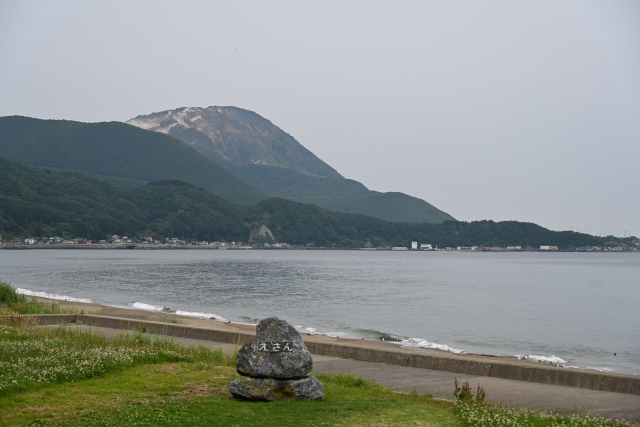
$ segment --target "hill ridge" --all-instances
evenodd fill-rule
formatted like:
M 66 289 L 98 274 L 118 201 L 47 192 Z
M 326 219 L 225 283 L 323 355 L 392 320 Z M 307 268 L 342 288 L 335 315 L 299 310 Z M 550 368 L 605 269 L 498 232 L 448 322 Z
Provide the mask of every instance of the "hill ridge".
M 128 180 L 133 186 L 162 179 L 179 179 L 193 184 L 233 202 L 243 204 L 253 204 L 267 197 L 227 170 L 174 137 L 141 129 L 121 122 L 108 122 L 88 123 L 66 120 L 45 120 L 19 116 L 0 117 L 0 156 L 16 161 L 63 170 L 73 170 L 105 178 Z
M 512 245 L 542 245 L 575 246 L 613 244 L 620 245 L 622 241 L 608 242 L 603 238 L 568 231 L 556 232 L 531 223 L 480 221 L 468 222 L 446 221 L 442 224 L 416 224 L 392 223 L 360 214 L 350 214 L 331 212 L 314 205 L 307 205 L 281 198 L 267 198 L 252 206 L 235 205 L 203 189 L 178 180 L 164 180 L 133 189 L 125 189 L 76 172 L 53 173 L 6 159 L 0 157 L 0 233 L 6 241 L 14 237 L 57 235 L 66 238 L 106 239 L 108 234 L 135 236 L 151 236 L 160 239 L 175 237 L 211 241 L 246 241 L 263 225 L 271 231 L 273 239 L 264 236 L 265 240 L 329 247 L 406 246 L 413 240 L 442 246 L 471 245 L 499 246 Z M 632 245 L 631 239 L 624 239 L 627 244 Z
M 312 203 L 329 210 L 347 213 L 359 213 L 394 222 L 421 223 L 441 223 L 455 218 L 425 201 L 399 192 L 382 193 L 370 190 L 360 182 L 345 178 L 303 146 L 290 135 L 265 118 L 254 112 L 236 107 L 211 106 L 207 107 L 184 107 L 135 117 L 126 122 L 146 129 L 173 135 L 231 172 L 244 181 L 268 196 L 281 197 L 304 203 Z

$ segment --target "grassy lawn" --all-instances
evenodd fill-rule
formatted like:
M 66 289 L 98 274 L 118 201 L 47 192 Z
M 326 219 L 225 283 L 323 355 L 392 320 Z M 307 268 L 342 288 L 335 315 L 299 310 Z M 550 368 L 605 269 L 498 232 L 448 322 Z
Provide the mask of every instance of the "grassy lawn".
M 96 333 L 63 327 L 39 327 L 28 324 L 24 317 L 0 315 L 0 426 L 28 425 L 39 426 L 207 426 L 298 426 L 521 426 L 554 427 L 638 426 L 637 424 L 590 418 L 558 416 L 482 403 L 471 391 L 460 387 L 456 404 L 413 394 L 396 393 L 379 385 L 350 375 L 318 376 L 325 386 L 325 397 L 322 402 L 284 402 L 256 403 L 234 400 L 228 391 L 228 384 L 239 375 L 235 372 L 236 357 L 204 347 L 183 346 L 162 338 L 154 339 L 144 333 L 122 333 L 115 338 L 107 338 Z
M 473 402 L 453 404 L 414 394 L 399 394 L 373 383 L 348 375 L 318 376 L 325 386 L 325 399 L 321 402 L 288 402 L 254 403 L 234 400 L 226 387 L 238 375 L 235 371 L 235 357 L 211 349 L 180 346 L 165 340 L 154 340 L 143 334 L 123 334 L 112 340 L 96 334 L 62 327 L 46 328 L 8 323 L 5 317 L 4 324 L 0 324 L 0 382 L 5 386 L 0 391 L 0 426 L 26 425 L 81 426 L 114 426 L 129 425 L 152 426 L 172 425 L 261 426 L 291 425 L 344 426 L 549 426 L 630 426 L 635 424 L 596 419 L 558 416 Z M 37 376 L 42 371 L 55 373 Z
M 398 394 L 372 383 L 347 375 L 319 377 L 325 386 L 326 397 L 323 402 L 254 403 L 237 401 L 230 396 L 227 385 L 238 376 L 235 370 L 235 358 L 214 350 L 178 346 L 166 341 L 153 341 L 141 334 L 122 335 L 114 340 L 107 340 L 99 335 L 62 328 L 43 328 L 0 324 L 0 366 L 4 370 L 0 378 L 7 385 L 0 395 L 0 425 L 220 425 L 224 426 L 279 425 L 415 425 L 452 426 L 463 425 L 451 410 L 452 403 L 435 401 L 427 397 Z M 59 367 L 53 372 L 62 372 L 61 376 L 44 376 L 42 381 L 34 381 L 34 373 L 45 369 L 43 361 Z M 72 358 L 55 356 L 59 353 L 49 349 L 63 349 L 71 352 Z M 131 354 L 129 359 L 118 359 L 120 364 L 112 363 L 119 354 Z M 95 350 L 85 358 L 79 348 Z M 81 364 L 95 369 L 76 370 Z
M 99 425 L 109 426 L 132 425 L 195 425 L 239 426 L 312 425 L 326 426 L 339 425 L 377 425 L 456 426 L 462 424 L 450 410 L 451 404 L 435 402 L 423 397 L 393 394 L 374 385 L 349 377 L 320 377 L 325 385 L 326 399 L 322 402 L 291 402 L 259 403 L 241 402 L 231 398 L 227 388 L 230 381 L 237 376 L 235 369 L 206 363 L 183 363 L 137 366 L 99 378 L 70 383 L 0 398 L 1 425 Z

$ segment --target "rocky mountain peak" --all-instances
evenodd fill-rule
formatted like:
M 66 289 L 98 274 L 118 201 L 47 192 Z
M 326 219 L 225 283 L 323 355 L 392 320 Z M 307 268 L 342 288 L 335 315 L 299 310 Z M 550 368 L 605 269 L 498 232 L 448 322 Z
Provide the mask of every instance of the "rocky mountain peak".
M 251 111 L 235 107 L 210 106 L 205 108 L 189 107 L 138 116 L 126 122 L 144 129 L 168 134 L 180 139 L 205 155 L 219 162 L 240 166 L 258 164 L 287 168 L 308 175 L 331 178 L 341 178 L 340 174 L 304 147 L 290 135 L 283 131 L 268 120 Z

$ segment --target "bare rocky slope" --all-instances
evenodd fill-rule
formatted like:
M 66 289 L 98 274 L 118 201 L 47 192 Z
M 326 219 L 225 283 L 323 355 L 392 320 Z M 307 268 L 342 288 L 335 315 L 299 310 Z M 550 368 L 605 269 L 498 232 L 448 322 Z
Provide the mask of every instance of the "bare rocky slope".
M 286 133 L 266 119 L 253 112 L 234 107 L 210 107 L 206 108 L 183 108 L 137 117 L 126 123 L 142 128 L 171 135 L 182 140 L 215 160 L 227 162 L 237 166 L 254 165 L 267 165 L 290 169 L 308 175 L 329 178 L 343 178 L 340 174 L 300 144 L 290 135 Z
M 282 197 L 301 202 L 316 204 L 324 208 L 340 212 L 364 214 L 394 222 L 425 223 L 440 223 L 454 218 L 423 200 L 400 193 L 383 193 L 371 191 L 359 182 L 345 178 L 303 146 L 291 136 L 266 119 L 253 112 L 235 107 L 212 106 L 205 108 L 180 108 L 136 117 L 126 122 L 141 128 L 174 136 L 225 168 L 261 192 L 270 196 Z

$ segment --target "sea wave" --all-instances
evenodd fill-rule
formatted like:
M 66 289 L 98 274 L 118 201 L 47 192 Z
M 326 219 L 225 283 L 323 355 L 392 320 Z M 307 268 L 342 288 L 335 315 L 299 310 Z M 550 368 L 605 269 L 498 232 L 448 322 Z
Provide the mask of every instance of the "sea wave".
M 165 312 L 170 313 L 174 311 L 170 308 L 168 307 L 158 306 L 150 304 L 139 302 L 134 302 L 127 305 L 131 308 L 148 311 L 152 311 Z
M 459 354 L 466 353 L 464 350 L 453 348 L 447 345 L 443 344 L 436 343 L 425 339 L 419 338 L 410 338 L 404 339 L 399 343 L 402 348 L 412 348 L 429 349 L 442 351 Z
M 27 289 L 21 288 L 16 289 L 16 293 L 28 296 L 40 297 L 49 299 L 67 301 L 72 302 L 93 303 L 93 300 L 89 299 L 81 298 L 77 298 L 69 296 L 49 293 L 45 292 L 32 291 Z
M 536 355 L 516 355 L 515 357 L 522 360 L 526 360 L 557 365 L 564 366 L 569 362 L 561 358 L 554 355 L 550 356 Z
M 600 372 L 613 372 L 613 370 L 609 368 L 599 367 L 589 367 L 571 366 L 565 366 L 568 368 L 579 369 L 594 370 Z
M 293 325 L 299 332 L 311 335 L 319 335 L 331 337 L 346 338 L 352 338 L 373 339 L 399 345 L 401 348 L 422 349 L 436 350 L 459 354 L 466 353 L 464 350 L 453 348 L 444 344 L 435 343 L 422 338 L 408 338 L 371 329 L 356 329 L 355 333 L 343 332 L 330 332 L 321 330 L 314 327 L 306 327 L 298 325 Z
M 357 329 L 356 332 L 360 335 L 364 335 L 365 339 L 373 338 L 379 341 L 394 342 L 401 342 L 406 337 L 403 337 L 383 332 L 373 329 Z
M 307 327 L 296 325 L 292 325 L 300 332 L 305 333 L 309 335 L 317 335 L 338 338 L 347 336 L 347 334 L 342 332 L 333 332 L 323 331 L 313 327 Z
M 208 319 L 215 320 L 223 322 L 227 322 L 228 320 L 221 316 L 213 313 L 194 312 L 178 310 L 175 310 L 174 314 L 182 316 L 197 318 L 204 319 Z
M 203 319 L 208 319 L 220 321 L 227 322 L 228 320 L 221 316 L 213 313 L 197 312 L 187 311 L 177 309 L 173 309 L 169 307 L 164 306 L 160 306 L 139 302 L 135 302 L 128 304 L 128 308 L 147 311 L 162 312 L 182 316 Z
M 550 356 L 534 355 L 516 355 L 515 357 L 521 360 L 526 360 L 533 361 L 541 363 L 546 363 L 554 365 L 558 367 L 568 368 L 573 369 L 581 369 L 592 370 L 600 372 L 613 372 L 613 370 L 609 368 L 604 367 L 582 366 L 571 365 L 567 365 L 568 361 L 560 357 L 554 355 Z

